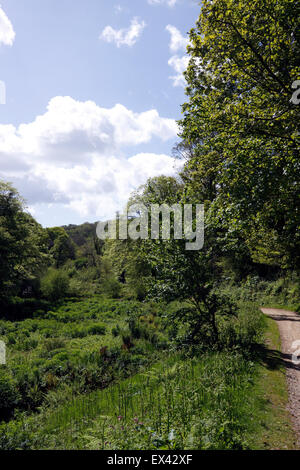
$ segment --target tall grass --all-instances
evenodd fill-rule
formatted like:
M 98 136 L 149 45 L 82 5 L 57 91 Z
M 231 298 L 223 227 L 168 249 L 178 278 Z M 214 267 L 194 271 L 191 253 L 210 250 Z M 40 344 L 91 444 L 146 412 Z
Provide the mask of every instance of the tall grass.
M 109 304 L 95 302 L 72 304 L 61 307 L 58 312 L 48 312 L 47 319 L 25 321 L 22 325 L 22 334 L 26 330 L 34 335 L 41 334 L 42 327 L 54 326 L 62 336 L 43 334 L 41 345 L 33 350 L 34 362 L 30 361 L 24 374 L 24 398 L 37 397 L 35 374 L 27 386 L 33 364 L 39 376 L 41 400 L 35 402 L 35 410 L 39 407 L 40 414 L 30 416 L 17 412 L 11 423 L 0 425 L 0 449 L 215 449 L 238 449 L 247 447 L 246 435 L 250 432 L 257 406 L 252 388 L 256 367 L 251 358 L 251 349 L 259 340 L 263 329 L 262 316 L 256 308 L 246 304 L 238 315 L 225 324 L 220 318 L 220 336 L 223 352 L 208 352 L 198 355 L 190 350 L 187 356 L 173 350 L 166 354 L 166 346 L 162 348 L 144 332 L 156 330 L 155 319 L 146 308 L 142 324 L 129 322 L 128 331 L 133 338 L 134 348 L 111 347 L 107 356 L 98 349 L 102 345 L 94 335 L 70 340 L 65 333 L 79 324 L 74 319 L 79 317 L 83 322 L 82 327 L 89 328 L 103 321 L 107 327 L 106 335 L 102 336 L 105 347 L 109 346 L 108 340 L 121 342 L 125 330 L 119 328 L 116 338 L 109 331 L 120 324 L 124 327 L 135 306 L 129 303 Z M 5 325 L 5 334 L 10 333 L 10 325 Z M 157 361 L 147 373 L 145 368 Z M 16 360 L 22 357 L 17 350 Z M 149 326 L 146 319 L 154 321 Z
M 251 402 L 249 394 L 254 372 L 254 363 L 247 361 L 239 354 L 216 353 L 197 358 L 184 358 L 178 355 L 167 358 L 145 374 L 140 374 L 101 391 L 97 391 L 87 395 L 71 399 L 69 403 L 46 417 L 42 429 L 43 439 L 45 447 L 68 449 L 84 448 L 99 449 L 216 448 L 221 449 L 246 447 L 244 435 L 251 422 Z

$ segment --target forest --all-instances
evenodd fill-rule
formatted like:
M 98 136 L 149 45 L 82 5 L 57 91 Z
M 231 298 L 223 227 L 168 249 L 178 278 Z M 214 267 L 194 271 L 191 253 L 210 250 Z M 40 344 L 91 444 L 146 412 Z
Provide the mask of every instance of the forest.
M 191 26 L 188 45 L 189 63 L 184 75 L 187 83 L 177 144 L 171 151 L 182 164 L 177 176 L 162 175 L 150 178 L 131 194 L 127 204 L 160 205 L 204 204 L 205 235 L 203 249 L 186 251 L 186 240 L 175 239 L 174 218 L 171 218 L 171 239 L 99 240 L 96 232 L 97 222 L 48 228 L 42 227 L 29 212 L 21 194 L 9 181 L 0 180 L 0 339 L 6 346 L 6 363 L 0 366 L 0 450 L 76 449 L 80 450 L 213 450 L 300 449 L 288 408 L 288 393 L 278 327 L 275 321 L 261 312 L 262 307 L 283 309 L 300 314 L 299 150 L 300 84 L 300 9 L 298 0 L 203 0 L 196 23 Z

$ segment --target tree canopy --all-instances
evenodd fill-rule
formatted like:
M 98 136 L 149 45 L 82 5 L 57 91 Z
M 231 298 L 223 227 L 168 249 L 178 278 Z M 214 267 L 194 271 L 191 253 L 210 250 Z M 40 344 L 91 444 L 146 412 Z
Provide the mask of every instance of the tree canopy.
M 246 244 L 254 261 L 288 267 L 299 267 L 299 136 L 298 132 L 300 108 L 291 101 L 293 83 L 300 76 L 299 17 L 299 2 L 287 0 L 238 0 L 204 0 L 196 27 L 191 30 L 188 49 L 191 59 L 186 73 L 188 101 L 183 105 L 183 117 L 180 122 L 182 142 L 179 149 L 187 158 L 183 174 L 188 198 L 211 202 L 211 214 L 230 232 L 239 232 Z
M 24 281 L 31 281 L 39 276 L 40 272 L 48 262 L 47 247 L 47 237 L 46 232 L 42 228 L 25 209 L 25 203 L 16 190 L 8 183 L 0 181 L 0 297 L 6 296 L 10 294 L 16 294 Z

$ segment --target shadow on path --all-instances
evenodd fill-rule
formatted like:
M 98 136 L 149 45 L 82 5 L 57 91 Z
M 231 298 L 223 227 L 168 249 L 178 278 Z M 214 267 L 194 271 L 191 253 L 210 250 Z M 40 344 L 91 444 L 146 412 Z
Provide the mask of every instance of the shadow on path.
M 290 321 L 295 322 L 300 324 L 300 315 L 298 319 L 297 317 L 286 315 L 276 315 L 268 314 L 269 317 L 276 321 Z
M 257 358 L 260 363 L 264 365 L 271 370 L 278 370 L 281 368 L 286 367 L 284 368 L 300 371 L 300 365 L 297 365 L 292 362 L 292 358 L 291 354 L 286 354 L 274 349 L 270 349 L 263 345 L 261 345 L 257 350 Z

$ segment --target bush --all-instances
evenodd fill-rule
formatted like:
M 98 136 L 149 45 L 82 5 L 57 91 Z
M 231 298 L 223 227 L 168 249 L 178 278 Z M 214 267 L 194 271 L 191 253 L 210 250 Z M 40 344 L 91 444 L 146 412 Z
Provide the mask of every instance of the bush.
M 220 343 L 223 348 L 232 348 L 239 347 L 245 352 L 251 350 L 254 346 L 263 342 L 263 335 L 265 328 L 265 320 L 264 316 L 256 306 L 249 302 L 242 305 L 241 306 L 237 316 L 226 321 L 225 319 L 219 326 L 220 328 Z
M 88 334 L 87 329 L 83 326 L 79 326 L 79 325 L 74 327 L 72 324 L 71 327 L 66 329 L 65 330 L 65 334 L 67 337 L 74 338 L 84 338 L 84 337 L 88 336 Z
M 83 258 L 80 258 L 74 261 L 74 262 L 76 269 L 81 270 L 79 269 L 86 268 L 88 265 L 88 259 L 85 257 L 81 257 Z
M 35 349 L 38 345 L 39 344 L 37 339 L 33 338 L 27 338 L 20 342 L 17 349 L 19 350 L 28 351 Z
M 111 332 L 114 338 L 115 337 L 116 337 L 120 335 L 121 330 L 119 325 L 116 325 L 116 326 L 112 328 Z
M 104 281 L 102 286 L 103 290 L 103 292 L 109 296 L 110 297 L 116 299 L 114 298 L 119 298 L 121 294 L 121 290 L 122 286 L 121 286 L 120 282 L 115 279 L 111 278 L 113 279 L 108 279 Z
M 132 340 L 130 334 L 127 334 L 129 333 L 125 331 L 122 335 L 122 338 L 124 349 L 130 350 L 133 346 Z
M 134 338 L 138 339 L 144 336 L 145 338 L 144 334 L 143 336 L 144 330 L 142 326 L 141 326 L 136 318 L 132 317 L 130 317 L 128 321 L 128 326 L 131 333 L 133 337 Z
M 87 331 L 88 335 L 105 335 L 106 329 L 104 325 L 102 324 L 95 324 L 89 327 L 88 327 Z
M 50 304 L 47 300 L 32 298 L 28 298 L 24 299 L 19 297 L 11 297 L 6 300 L 5 305 L 0 305 L 1 315 L 5 318 L 7 318 L 13 321 L 23 320 L 24 318 L 35 316 L 39 312 L 43 314 L 50 308 Z
M 134 289 L 135 293 L 135 297 L 140 301 L 144 301 L 147 295 L 147 290 L 144 284 L 142 283 L 137 283 L 137 284 Z
M 12 413 L 15 408 L 19 402 L 21 398 L 18 390 L 15 383 L 10 375 L 6 373 L 0 373 L 0 418 L 7 419 Z
M 7 337 L 7 343 L 8 345 L 12 345 L 16 344 L 16 339 L 14 334 L 9 334 Z
M 50 338 L 46 340 L 45 339 L 43 346 L 43 350 L 48 353 L 54 350 L 64 348 L 65 346 L 65 340 L 62 338 Z
M 44 310 L 39 309 L 35 311 L 33 317 L 34 315 L 34 318 L 44 317 L 42 316 L 45 314 Z
M 29 419 L 23 411 L 23 413 L 17 412 L 15 417 L 16 419 L 7 423 L 0 424 L 0 450 L 11 450 L 15 451 L 16 449 L 21 450 L 29 450 L 33 448 L 36 448 L 35 445 L 41 445 L 42 440 L 43 438 L 38 429 L 34 424 L 34 417 Z M 24 424 L 24 418 L 28 419 L 25 426 Z
M 46 275 L 41 281 L 41 290 L 44 296 L 52 301 L 56 301 L 64 297 L 68 294 L 69 290 L 69 279 L 66 273 L 56 270 L 50 269 Z

